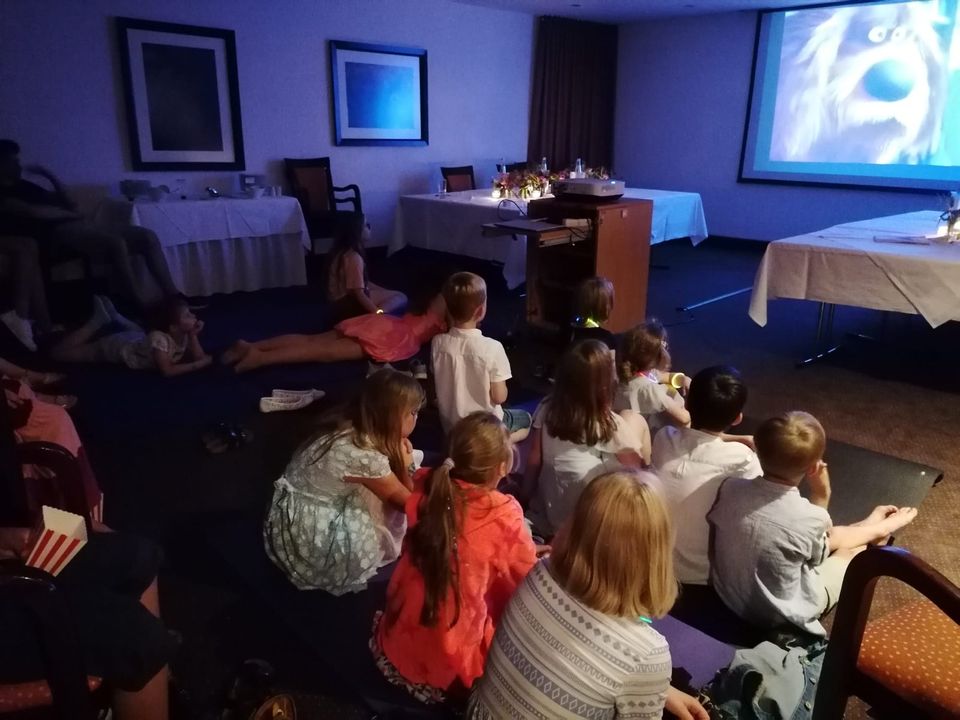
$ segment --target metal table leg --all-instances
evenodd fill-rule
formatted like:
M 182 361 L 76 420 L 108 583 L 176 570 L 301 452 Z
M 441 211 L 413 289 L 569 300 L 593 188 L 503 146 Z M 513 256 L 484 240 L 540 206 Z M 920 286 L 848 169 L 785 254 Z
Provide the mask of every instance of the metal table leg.
M 797 362 L 795 367 L 800 368 L 806 367 L 831 355 L 840 348 L 840 344 L 832 345 L 833 331 L 836 305 L 822 302 L 819 305 L 816 336 L 814 346 L 814 354 Z

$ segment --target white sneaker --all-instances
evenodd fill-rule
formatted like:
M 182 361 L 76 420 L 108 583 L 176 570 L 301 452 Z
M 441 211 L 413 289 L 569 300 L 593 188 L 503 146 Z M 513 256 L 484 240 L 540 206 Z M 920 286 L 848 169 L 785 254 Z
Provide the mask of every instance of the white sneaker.
M 296 390 L 274 389 L 271 394 L 272 398 L 284 399 L 293 398 L 300 399 L 298 398 L 310 397 L 312 402 L 320 399 L 325 396 L 325 391 L 316 389 Z
M 310 395 L 298 398 L 288 398 L 266 397 L 261 398 L 259 404 L 260 411 L 264 413 L 297 410 L 304 408 L 311 404 L 313 401 Z
M 366 374 L 366 378 L 383 369 L 396 370 L 389 362 L 383 363 L 376 363 L 368 360 L 368 369 Z
M 416 359 L 414 359 L 409 362 L 409 369 L 412 374 L 412 377 L 417 380 L 428 380 L 428 374 L 426 364 Z
M 32 325 L 30 321 L 19 316 L 14 309 L 0 315 L 0 318 L 14 336 L 28 349 L 32 352 L 37 352 L 37 346 L 34 338 Z

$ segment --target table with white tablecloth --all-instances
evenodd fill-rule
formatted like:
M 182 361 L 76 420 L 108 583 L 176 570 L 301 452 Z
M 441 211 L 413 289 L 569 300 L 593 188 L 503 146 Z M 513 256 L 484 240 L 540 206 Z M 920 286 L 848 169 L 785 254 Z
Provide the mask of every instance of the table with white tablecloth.
M 103 203 L 97 214 L 98 223 L 108 228 L 132 225 L 148 228 L 156 233 L 176 284 L 188 296 L 199 296 L 306 284 L 304 250 L 310 248 L 310 239 L 299 202 L 291 197 L 257 199 L 223 198 L 196 200 L 169 200 L 160 202 L 107 200 Z
M 778 298 L 805 299 L 833 305 L 841 305 L 921 315 L 933 328 L 951 320 L 960 320 L 960 245 L 928 237 L 942 231 L 939 211 L 921 211 L 837 225 L 817 232 L 775 241 L 769 244 L 756 275 L 749 311 L 750 317 L 760 325 L 767 325 L 767 301 Z
M 503 200 L 492 197 L 490 190 L 475 190 L 453 193 L 400 196 L 389 251 L 393 253 L 407 245 L 504 263 L 503 273 L 509 287 L 513 289 L 525 281 L 526 245 L 524 236 L 485 237 L 480 233 L 484 224 L 510 219 L 527 212 L 527 202 L 518 198 Z M 708 236 L 701 197 L 695 193 L 648 189 L 626 188 L 624 198 L 651 200 L 653 207 L 650 244 L 672 239 L 689 237 L 695 245 Z

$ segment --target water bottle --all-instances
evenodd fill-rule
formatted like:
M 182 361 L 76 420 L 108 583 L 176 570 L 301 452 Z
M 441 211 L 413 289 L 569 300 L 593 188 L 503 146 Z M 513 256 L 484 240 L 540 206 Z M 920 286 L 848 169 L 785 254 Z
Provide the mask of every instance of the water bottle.
M 547 174 L 548 172 L 547 158 L 544 156 L 541 160 L 539 169 L 542 174 Z
M 581 158 L 577 158 L 575 165 L 575 178 L 583 178 L 584 176 L 583 164 Z

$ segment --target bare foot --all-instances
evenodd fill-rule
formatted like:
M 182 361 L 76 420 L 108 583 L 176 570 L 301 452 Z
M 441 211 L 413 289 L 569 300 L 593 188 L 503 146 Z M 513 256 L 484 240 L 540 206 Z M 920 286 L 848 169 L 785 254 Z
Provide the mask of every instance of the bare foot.
M 260 367 L 263 363 L 263 353 L 252 346 L 248 344 L 246 350 L 239 361 L 234 366 L 235 373 L 243 373 Z
M 883 522 L 884 529 L 888 535 L 907 525 L 914 520 L 918 512 L 916 508 L 908 507 L 902 507 L 887 516 Z
M 221 357 L 222 364 L 226 365 L 230 365 L 234 364 L 243 358 L 247 353 L 251 347 L 250 343 L 242 339 L 236 341 Z

